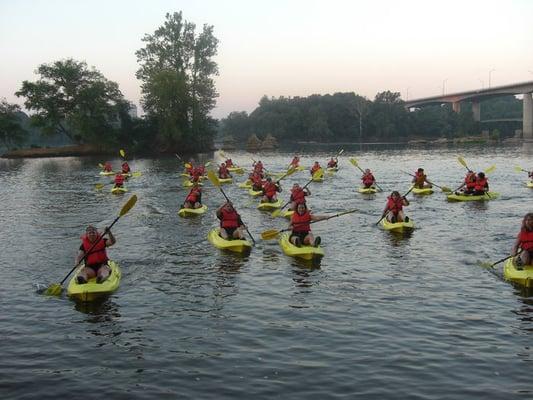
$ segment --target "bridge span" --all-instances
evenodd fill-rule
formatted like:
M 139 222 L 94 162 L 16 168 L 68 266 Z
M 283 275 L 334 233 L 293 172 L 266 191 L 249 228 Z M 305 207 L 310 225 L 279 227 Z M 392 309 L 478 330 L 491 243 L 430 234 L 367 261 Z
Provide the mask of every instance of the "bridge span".
M 523 95 L 523 116 L 522 120 L 523 124 L 523 138 L 533 140 L 533 101 L 532 97 L 533 89 L 533 81 L 529 81 L 482 89 L 442 95 L 416 99 L 405 101 L 405 107 L 409 109 L 430 105 L 436 105 L 446 103 L 451 103 L 454 111 L 459 113 L 461 101 L 468 101 L 472 103 L 472 108 L 474 120 L 480 121 L 481 112 L 480 101 L 495 97 L 507 95 Z

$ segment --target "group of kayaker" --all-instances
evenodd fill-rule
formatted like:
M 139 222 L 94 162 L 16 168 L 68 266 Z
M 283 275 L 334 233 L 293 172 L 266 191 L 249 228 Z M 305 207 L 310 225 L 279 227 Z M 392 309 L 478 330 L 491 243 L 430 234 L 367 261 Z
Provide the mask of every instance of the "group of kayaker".
M 456 194 L 473 195 L 483 195 L 489 191 L 488 179 L 483 171 L 476 174 L 474 171 L 468 171 L 465 177 L 462 185 L 456 190 Z M 461 190 L 461 192 L 458 191 Z
M 117 172 L 114 177 L 113 183 L 115 188 L 123 187 L 125 181 L 128 177 L 131 172 L 130 166 L 127 161 L 123 161 L 121 165 L 121 171 Z M 108 160 L 103 165 L 102 169 L 104 173 L 111 175 L 113 172 L 112 164 Z

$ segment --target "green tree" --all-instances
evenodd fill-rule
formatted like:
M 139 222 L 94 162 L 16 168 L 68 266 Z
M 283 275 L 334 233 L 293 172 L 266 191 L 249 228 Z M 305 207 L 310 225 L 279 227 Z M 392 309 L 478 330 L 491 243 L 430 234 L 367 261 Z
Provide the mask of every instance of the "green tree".
M 149 117 L 157 121 L 158 133 L 156 142 L 160 150 L 175 151 L 180 147 L 189 150 L 198 150 L 211 144 L 216 125 L 215 121 L 209 117 L 209 112 L 214 108 L 217 95 L 213 77 L 218 74 L 218 67 L 213 58 L 217 52 L 218 41 L 214 36 L 212 26 L 204 25 L 201 33 L 195 34 L 196 25 L 184 20 L 181 12 L 166 15 L 165 23 L 152 34 L 147 34 L 142 40 L 147 44 L 136 52 L 137 59 L 140 65 L 136 75 L 142 82 L 141 86 L 143 107 Z
M 404 103 L 401 99 L 400 93 L 396 92 L 385 91 L 377 94 L 375 98 L 369 113 L 370 120 L 374 135 L 381 140 L 386 140 L 397 141 L 405 138 L 408 130 L 408 112 L 404 107 Z
M 40 77 L 36 82 L 24 81 L 21 88 L 15 95 L 25 98 L 25 105 L 27 109 L 35 112 L 32 116 L 32 123 L 36 126 L 41 128 L 45 134 L 62 133 L 77 143 L 92 143 L 113 142 L 115 131 L 120 125 L 119 114 L 127 105 L 116 83 L 108 80 L 98 71 L 94 67 L 89 69 L 86 63 L 71 59 L 67 59 L 40 65 L 36 72 Z
M 27 136 L 27 131 L 22 128 L 19 121 L 18 115 L 21 111 L 18 105 L 9 103 L 3 98 L 0 102 L 0 141 L 6 148 L 10 149 L 23 143 Z

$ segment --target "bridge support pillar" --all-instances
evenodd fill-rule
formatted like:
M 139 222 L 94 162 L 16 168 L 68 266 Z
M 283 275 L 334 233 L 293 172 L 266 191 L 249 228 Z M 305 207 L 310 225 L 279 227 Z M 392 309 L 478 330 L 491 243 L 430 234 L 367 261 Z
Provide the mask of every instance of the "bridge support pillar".
M 523 138 L 531 140 L 533 139 L 533 102 L 531 93 L 527 93 L 523 95 Z
M 459 113 L 461 109 L 460 104 L 460 102 L 456 101 L 458 102 L 453 102 L 452 104 L 452 108 L 454 112 Z
M 481 117 L 481 112 L 480 103 L 478 102 L 472 102 L 472 109 L 473 117 L 474 121 L 479 122 L 481 121 L 480 115 Z

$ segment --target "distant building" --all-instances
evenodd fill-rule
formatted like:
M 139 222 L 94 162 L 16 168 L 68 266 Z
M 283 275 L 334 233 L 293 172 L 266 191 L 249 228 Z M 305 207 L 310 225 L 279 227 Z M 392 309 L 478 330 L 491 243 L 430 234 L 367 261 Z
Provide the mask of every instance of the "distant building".
M 137 107 L 135 104 L 131 103 L 130 104 L 129 109 L 128 111 L 129 116 L 134 119 L 138 118 Z

